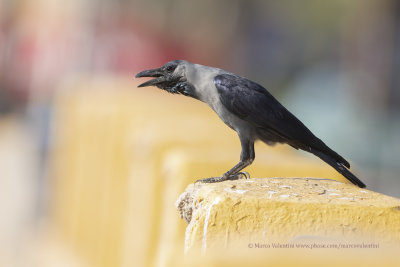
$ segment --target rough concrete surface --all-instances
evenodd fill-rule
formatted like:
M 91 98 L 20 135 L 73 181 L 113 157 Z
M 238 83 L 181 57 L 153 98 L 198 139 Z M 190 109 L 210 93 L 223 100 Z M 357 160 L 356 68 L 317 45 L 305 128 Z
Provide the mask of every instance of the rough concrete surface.
M 188 224 L 186 231 L 185 252 L 198 248 L 204 252 L 211 248 L 228 248 L 275 241 L 286 242 L 307 242 L 311 241 L 326 242 L 358 241 L 373 242 L 377 244 L 400 244 L 400 200 L 348 184 L 326 179 L 304 178 L 256 178 L 247 180 L 227 181 L 220 183 L 210 184 L 198 183 L 189 185 L 176 202 L 176 206 L 181 216 Z

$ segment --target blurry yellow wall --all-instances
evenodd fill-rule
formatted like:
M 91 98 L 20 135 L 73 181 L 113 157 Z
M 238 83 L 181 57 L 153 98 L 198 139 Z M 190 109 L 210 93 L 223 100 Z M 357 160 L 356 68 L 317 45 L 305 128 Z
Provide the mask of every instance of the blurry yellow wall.
M 187 185 L 200 178 L 220 175 L 234 165 L 239 160 L 240 146 L 236 133 L 224 125 L 205 104 L 180 96 L 172 96 L 152 88 L 138 89 L 132 80 L 99 78 L 82 78 L 65 84 L 57 97 L 54 105 L 52 167 L 53 190 L 52 195 L 52 211 L 54 223 L 70 245 L 84 258 L 96 266 L 146 266 L 165 261 L 183 253 L 183 235 L 185 227 L 174 210 L 174 202 Z M 247 170 L 255 177 L 273 176 L 324 177 L 345 181 L 342 177 L 319 159 L 303 158 L 289 147 L 279 146 L 272 148 L 260 143 L 256 147 L 257 156 L 254 164 Z M 180 157 L 178 166 L 171 163 L 172 153 L 178 149 Z M 175 244 L 168 244 L 168 235 L 174 240 Z M 172 172 L 168 172 L 169 165 L 177 167 Z M 177 230 L 169 232 L 170 227 Z

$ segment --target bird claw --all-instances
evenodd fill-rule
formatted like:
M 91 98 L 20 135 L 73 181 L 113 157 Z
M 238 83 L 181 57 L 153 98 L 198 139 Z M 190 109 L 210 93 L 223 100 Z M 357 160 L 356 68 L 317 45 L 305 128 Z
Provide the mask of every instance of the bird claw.
M 196 183 L 200 182 L 203 183 L 214 183 L 221 182 L 229 179 L 227 178 L 229 177 L 222 176 L 220 177 L 213 177 L 200 179 L 195 182 Z
M 250 179 L 250 174 L 247 172 L 240 172 L 235 175 L 239 176 L 239 175 L 243 177 L 241 178 L 247 179 Z M 238 178 L 238 179 L 242 179 L 240 178 Z
M 250 179 L 250 174 L 247 172 L 240 172 L 233 175 L 229 176 L 214 177 L 201 179 L 200 179 L 195 182 L 196 183 L 200 182 L 203 183 L 215 183 L 224 181 L 229 180 L 249 179 Z

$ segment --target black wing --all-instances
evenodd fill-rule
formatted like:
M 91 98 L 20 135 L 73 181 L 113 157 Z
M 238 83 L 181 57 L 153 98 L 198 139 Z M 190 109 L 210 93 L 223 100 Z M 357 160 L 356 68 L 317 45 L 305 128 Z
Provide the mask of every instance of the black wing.
M 270 136 L 272 135 L 276 139 L 271 141 L 278 141 L 287 143 L 297 149 L 301 149 L 313 153 L 313 150 L 317 150 L 330 156 L 347 167 L 351 166 L 347 161 L 327 146 L 318 138 L 298 119 L 282 105 L 262 86 L 250 80 L 231 74 L 222 74 L 214 77 L 214 83 L 218 91 L 222 104 L 231 112 L 255 126 L 261 133 L 264 131 Z

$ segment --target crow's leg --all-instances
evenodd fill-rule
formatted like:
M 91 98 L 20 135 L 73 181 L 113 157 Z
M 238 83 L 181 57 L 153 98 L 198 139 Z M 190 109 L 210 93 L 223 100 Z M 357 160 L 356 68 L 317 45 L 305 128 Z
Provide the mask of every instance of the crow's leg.
M 251 176 L 246 172 L 239 172 L 243 169 L 248 166 L 253 162 L 255 157 L 254 148 L 254 141 L 248 140 L 250 139 L 240 138 L 241 142 L 241 145 L 242 149 L 239 163 L 237 164 L 231 169 L 225 173 L 220 177 L 214 177 L 197 180 L 196 182 L 210 183 L 221 182 L 227 180 L 236 180 L 244 177 L 246 178 Z

